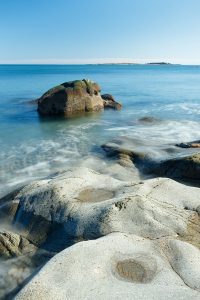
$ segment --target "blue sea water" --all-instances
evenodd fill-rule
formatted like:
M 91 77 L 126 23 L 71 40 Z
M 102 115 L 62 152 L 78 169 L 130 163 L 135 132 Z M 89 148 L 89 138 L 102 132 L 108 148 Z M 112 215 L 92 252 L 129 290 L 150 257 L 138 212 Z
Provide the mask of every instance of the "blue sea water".
M 0 196 L 20 185 L 35 179 L 44 177 L 50 174 L 80 162 L 89 156 L 94 157 L 102 156 L 100 145 L 117 137 L 124 136 L 140 141 L 148 149 L 148 145 L 156 144 L 159 150 L 159 145 L 195 140 L 200 138 L 200 66 L 167 65 L 0 65 Z M 88 114 L 82 117 L 66 119 L 50 118 L 40 118 L 36 110 L 36 106 L 29 101 L 37 98 L 51 87 L 64 81 L 87 78 L 98 82 L 102 88 L 102 93 L 110 93 L 123 104 L 123 109 L 119 111 L 105 111 L 101 113 Z M 137 121 L 144 116 L 156 117 L 161 121 L 154 124 L 148 124 Z

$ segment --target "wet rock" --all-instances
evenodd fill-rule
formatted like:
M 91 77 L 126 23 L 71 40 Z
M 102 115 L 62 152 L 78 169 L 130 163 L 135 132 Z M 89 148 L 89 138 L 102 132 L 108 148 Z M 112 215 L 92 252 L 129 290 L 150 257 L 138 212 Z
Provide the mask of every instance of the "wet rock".
M 196 180 L 200 179 L 200 153 L 196 153 L 188 156 L 180 156 L 180 152 L 178 157 L 162 160 L 161 160 L 159 156 L 156 156 L 156 152 L 152 146 L 147 154 L 146 150 L 142 153 L 143 146 L 133 140 L 126 138 L 119 138 L 121 139 L 114 140 L 101 146 L 108 156 L 117 158 L 118 162 L 126 165 L 128 161 L 131 166 L 131 162 L 144 174 L 148 175 L 149 174 L 172 178 L 177 179 L 192 180 Z M 172 150 L 171 153 L 172 157 L 177 156 L 176 152 L 173 152 L 173 147 L 169 147 L 163 146 L 163 152 L 165 156 L 169 157 L 170 149 Z
M 192 179 L 199 180 L 200 178 L 200 153 L 197 153 L 190 156 L 183 157 L 172 159 L 166 160 L 157 165 L 157 166 L 154 170 L 154 172 L 160 176 L 164 176 L 172 178 L 188 179 Z
M 167 239 L 157 240 L 155 241 L 128 234 L 115 233 L 93 241 L 81 242 L 61 252 L 48 262 L 41 270 L 21 291 L 16 297 L 16 300 L 55 299 L 59 300 L 64 299 L 123 299 L 140 300 L 147 299 L 151 300 L 160 299 L 167 300 L 176 299 L 178 300 L 199 299 L 200 295 L 198 288 L 200 272 L 198 266 L 200 258 L 200 251 L 191 246 L 196 256 L 191 258 L 187 244 L 179 241 L 181 252 L 175 251 L 174 264 L 170 258 L 170 262 L 166 258 L 166 254 L 168 247 L 168 243 Z M 170 263 L 173 265 L 176 264 L 176 268 L 172 268 Z M 184 257 L 181 256 L 184 251 Z M 186 268 L 184 272 L 184 265 Z
M 101 96 L 104 102 L 104 108 L 109 108 L 117 110 L 120 110 L 122 106 L 120 103 L 116 102 L 113 96 L 109 94 L 105 94 L 101 95 Z
M 112 141 L 102 145 L 102 149 L 106 152 L 107 156 L 112 157 L 117 159 L 118 163 L 122 165 L 127 167 L 133 165 L 137 167 L 144 173 L 148 173 L 153 167 L 156 163 L 155 159 L 149 151 L 149 153 L 143 152 L 142 153 L 143 145 L 139 142 L 141 141 L 134 141 L 134 139 L 130 139 L 125 137 L 120 138 Z
M 184 148 L 200 148 L 200 140 L 196 140 L 196 141 L 186 143 L 182 143 L 176 144 L 177 147 Z
M 58 115 L 69 116 L 85 112 L 96 111 L 101 111 L 104 107 L 103 100 L 100 94 L 100 88 L 98 84 L 89 80 L 82 79 L 84 80 L 79 80 L 68 82 L 63 83 L 49 90 L 43 95 L 38 100 L 38 112 L 42 115 Z

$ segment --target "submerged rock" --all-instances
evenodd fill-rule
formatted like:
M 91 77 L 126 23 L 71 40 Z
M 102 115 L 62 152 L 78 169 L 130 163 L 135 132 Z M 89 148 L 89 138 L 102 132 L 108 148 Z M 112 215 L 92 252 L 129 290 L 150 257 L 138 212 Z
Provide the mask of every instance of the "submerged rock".
M 160 159 L 154 155 L 153 147 L 149 149 L 149 153 L 141 151 L 142 147 L 133 141 L 126 138 L 122 138 L 102 145 L 102 149 L 106 152 L 108 156 L 115 157 L 119 160 L 117 162 L 128 161 L 136 166 L 139 170 L 145 174 L 152 174 L 176 179 L 195 180 L 200 180 L 200 153 L 196 153 L 188 156 L 177 157 L 163 160 Z M 163 148 L 163 153 L 165 150 L 165 156 L 170 149 L 173 150 L 173 147 Z M 174 155 L 173 151 L 171 151 Z
M 38 112 L 42 115 L 58 115 L 69 116 L 86 112 L 100 111 L 109 106 L 113 108 L 118 109 L 120 105 L 112 99 L 113 100 L 105 100 L 101 97 L 100 92 L 100 88 L 98 84 L 92 81 L 83 79 L 74 81 L 66 82 L 55 87 L 49 90 L 43 95 L 38 100 Z
M 200 295 L 199 288 L 200 269 L 198 268 L 200 261 L 200 251 L 187 243 L 168 238 L 154 241 L 134 235 L 118 233 L 114 233 L 104 237 L 93 241 L 81 242 L 61 252 L 48 262 L 30 282 L 21 291 L 16 297 L 15 300 L 55 299 L 59 300 L 68 299 L 74 300 L 79 299 L 121 299 L 142 300 L 146 299 L 151 300 L 159 299 L 168 300 L 174 299 L 178 300 L 199 299 Z
M 139 118 L 138 121 L 139 123 L 144 125 L 148 124 L 151 125 L 158 124 L 162 122 L 162 120 L 151 116 L 144 116 L 146 117 Z
M 136 167 L 144 174 L 150 173 L 153 167 L 157 162 L 155 161 L 155 157 L 153 156 L 153 152 L 146 153 L 146 151 L 142 152 L 142 149 L 144 149 L 144 146 L 140 141 L 125 137 L 119 137 L 121 138 L 116 139 L 101 146 L 104 151 L 106 152 L 107 156 L 111 157 L 116 158 L 118 163 L 121 165 L 130 167 L 131 165 Z

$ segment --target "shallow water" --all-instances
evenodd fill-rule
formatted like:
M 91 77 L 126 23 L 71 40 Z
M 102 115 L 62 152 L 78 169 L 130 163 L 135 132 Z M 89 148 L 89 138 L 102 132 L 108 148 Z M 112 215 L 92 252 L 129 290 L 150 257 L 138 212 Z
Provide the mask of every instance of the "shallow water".
M 200 125 L 199 121 L 200 113 L 200 66 L 194 66 L 162 65 L 164 66 L 144 65 L 83 65 L 77 66 L 14 65 L 0 65 L 0 176 L 0 196 L 20 185 L 35 179 L 44 177 L 59 170 L 77 164 L 87 156 L 96 157 L 104 157 L 100 145 L 117 137 L 127 137 L 132 139 L 137 147 L 144 151 L 154 150 L 158 156 L 164 156 L 162 149 L 163 145 L 174 144 L 174 143 L 199 139 Z M 63 82 L 82 78 L 89 78 L 99 83 L 102 88 L 102 93 L 110 93 L 123 104 L 123 109 L 119 111 L 113 111 L 109 110 L 102 113 L 89 114 L 79 118 L 66 119 L 40 118 L 37 113 L 35 105 L 29 103 L 29 101 L 37 98 L 51 87 Z M 138 120 L 145 116 L 154 117 L 158 119 L 151 123 Z

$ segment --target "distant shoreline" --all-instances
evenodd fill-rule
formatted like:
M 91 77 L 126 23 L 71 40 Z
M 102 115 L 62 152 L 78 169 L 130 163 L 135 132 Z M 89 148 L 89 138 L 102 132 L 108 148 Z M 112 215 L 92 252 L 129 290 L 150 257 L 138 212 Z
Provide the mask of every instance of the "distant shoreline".
M 0 63 L 0 66 L 105 66 L 103 65 L 108 66 L 127 66 L 125 65 L 134 66 L 188 66 L 199 67 L 200 65 L 200 64 L 188 64 L 176 63 L 164 62 L 160 61 L 162 62 L 147 62 L 143 63 L 131 62 L 117 62 L 89 63 Z
M 0 63 L 0 66 L 40 66 L 54 66 L 52 65 L 59 66 L 65 66 L 63 65 L 70 66 L 84 66 L 91 65 L 95 66 L 102 65 L 127 65 L 144 66 L 150 66 L 148 65 L 155 66 L 195 66 L 200 66 L 200 64 L 192 65 L 194 64 L 188 64 L 170 63 L 160 62 L 136 63 L 114 63 L 110 62 L 112 63 Z

